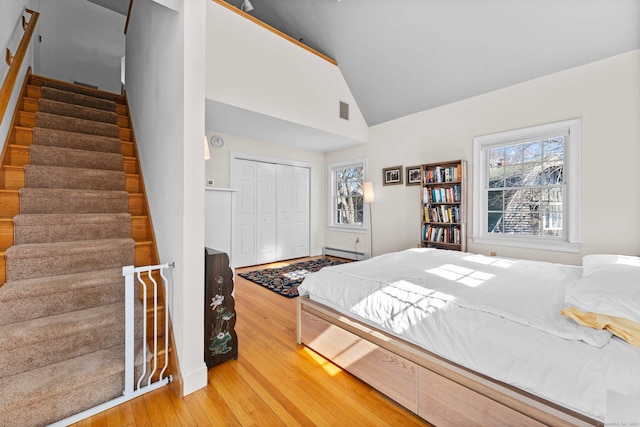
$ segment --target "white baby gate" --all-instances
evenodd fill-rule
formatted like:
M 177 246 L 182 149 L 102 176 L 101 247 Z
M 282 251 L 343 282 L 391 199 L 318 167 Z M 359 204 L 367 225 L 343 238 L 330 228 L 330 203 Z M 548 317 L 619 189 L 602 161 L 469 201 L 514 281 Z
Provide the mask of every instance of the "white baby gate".
M 121 396 L 52 424 L 50 426 L 67 426 L 121 404 L 134 398 L 168 384 L 171 380 L 171 376 L 164 376 L 168 363 L 169 312 L 168 303 L 170 299 L 170 288 L 164 271 L 175 264 L 163 264 L 161 265 L 139 267 L 129 266 L 122 267 L 125 280 L 125 375 L 124 390 Z M 165 297 L 164 322 L 164 366 L 157 366 L 159 349 L 158 344 L 158 326 L 159 322 L 158 297 L 159 285 L 156 279 L 151 274 L 159 272 Z M 135 299 L 139 297 L 138 290 L 142 299 L 142 333 L 143 361 L 140 365 L 138 376 L 136 380 L 135 351 Z M 148 299 L 152 298 L 153 324 L 153 336 L 148 340 L 147 333 L 147 323 Z M 159 372 L 156 382 L 151 380 Z M 153 292 L 149 298 L 149 292 Z

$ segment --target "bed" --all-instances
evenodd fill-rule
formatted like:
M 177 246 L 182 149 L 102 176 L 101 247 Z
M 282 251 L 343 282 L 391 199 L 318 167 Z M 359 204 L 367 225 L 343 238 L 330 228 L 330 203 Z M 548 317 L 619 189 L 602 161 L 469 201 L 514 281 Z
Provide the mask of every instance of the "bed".
M 386 254 L 369 260 L 325 268 L 308 276 L 299 288 L 298 317 L 298 341 L 342 367 L 426 420 L 438 426 L 481 425 L 600 425 L 614 423 L 640 426 L 640 321 L 640 258 L 611 255 L 584 256 L 583 266 L 490 257 L 446 250 L 421 248 Z

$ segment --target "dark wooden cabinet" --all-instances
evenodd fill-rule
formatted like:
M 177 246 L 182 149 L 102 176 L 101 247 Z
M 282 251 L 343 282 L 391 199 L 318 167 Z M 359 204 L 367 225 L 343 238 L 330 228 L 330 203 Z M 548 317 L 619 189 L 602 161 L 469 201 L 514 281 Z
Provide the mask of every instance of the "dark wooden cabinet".
M 227 254 L 210 248 L 205 248 L 205 300 L 204 315 L 205 323 L 204 346 L 205 362 L 208 368 L 228 360 L 237 359 L 238 355 L 238 341 L 235 326 L 236 321 L 235 302 L 233 296 L 233 273 L 229 265 L 229 258 Z

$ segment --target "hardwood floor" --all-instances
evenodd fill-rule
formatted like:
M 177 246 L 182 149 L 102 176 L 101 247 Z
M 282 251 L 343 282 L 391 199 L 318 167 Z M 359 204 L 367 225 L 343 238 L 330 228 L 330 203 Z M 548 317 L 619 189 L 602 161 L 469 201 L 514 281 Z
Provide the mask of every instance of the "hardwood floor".
M 170 385 L 80 422 L 74 426 L 294 426 L 429 426 L 427 423 L 315 353 L 296 343 L 296 299 L 288 299 L 235 275 L 238 346 L 239 350 L 238 360 L 228 361 L 210 369 L 208 386 L 183 398 L 177 396 Z M 251 269 L 238 269 L 238 273 Z

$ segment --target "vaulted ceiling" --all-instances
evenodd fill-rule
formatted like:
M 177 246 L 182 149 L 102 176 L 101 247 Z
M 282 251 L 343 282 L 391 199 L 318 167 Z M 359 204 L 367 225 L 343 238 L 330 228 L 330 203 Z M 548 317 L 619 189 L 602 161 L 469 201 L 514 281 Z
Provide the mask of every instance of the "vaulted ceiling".
M 369 126 L 508 86 L 640 48 L 640 0 L 250 0 L 254 8 L 251 15 L 335 59 Z M 129 0 L 88 0 L 123 14 L 127 13 Z M 226 0 L 239 8 L 244 0 Z
M 634 0 L 250 0 L 254 8 L 251 15 L 335 59 L 368 124 L 373 125 L 413 113 L 436 107 L 618 54 L 640 48 L 640 1 Z M 244 0 L 227 0 L 239 8 Z

